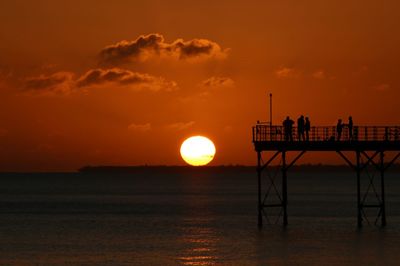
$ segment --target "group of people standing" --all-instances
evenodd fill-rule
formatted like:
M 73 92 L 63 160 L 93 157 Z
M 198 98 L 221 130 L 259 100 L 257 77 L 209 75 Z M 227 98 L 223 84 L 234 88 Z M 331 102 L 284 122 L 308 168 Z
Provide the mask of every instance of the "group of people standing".
M 347 126 L 348 129 L 349 139 L 350 140 L 354 139 L 353 138 L 353 121 L 352 116 L 349 116 L 348 120 L 348 124 L 346 124 L 342 123 L 342 119 L 338 119 L 338 122 L 336 128 L 337 136 L 337 140 L 339 141 L 341 140 L 342 132 L 343 128 Z
M 304 117 L 302 114 L 297 120 L 297 128 L 298 140 L 301 141 L 309 141 L 309 132 L 311 128 L 309 117 Z M 285 140 L 288 141 L 293 141 L 293 129 L 294 121 L 289 118 L 291 117 L 287 116 L 285 120 L 284 119 L 283 124 L 285 135 Z
M 309 141 L 309 134 L 311 127 L 309 117 L 304 117 L 302 114 L 297 120 L 297 136 L 299 141 Z M 346 127 L 348 128 L 349 140 L 353 140 L 353 120 L 351 116 L 348 119 L 348 123 L 344 124 L 341 119 L 339 119 L 336 128 L 336 140 L 339 141 L 341 140 L 343 128 Z M 286 141 L 293 141 L 293 129 L 294 121 L 287 116 L 283 123 L 284 132 Z M 333 135 L 333 141 L 335 138 Z

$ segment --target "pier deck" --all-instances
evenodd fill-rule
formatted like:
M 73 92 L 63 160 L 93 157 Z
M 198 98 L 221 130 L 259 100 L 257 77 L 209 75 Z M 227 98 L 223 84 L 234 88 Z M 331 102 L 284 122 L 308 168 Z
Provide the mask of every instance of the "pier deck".
M 276 222 L 281 216 L 284 226 L 288 225 L 287 202 L 287 172 L 304 153 L 312 151 L 325 151 L 336 152 L 355 171 L 357 180 L 357 224 L 360 228 L 365 220 L 369 223 L 366 208 L 377 208 L 377 215 L 374 224 L 381 220 L 382 227 L 386 225 L 384 172 L 400 157 L 400 126 L 365 126 L 343 127 L 341 132 L 338 132 L 336 126 L 325 126 L 313 127 L 301 137 L 294 126 L 291 131 L 285 132 L 283 126 L 257 123 L 252 129 L 254 147 L 257 154 L 258 196 L 258 224 L 260 228 L 263 224 L 263 217 L 270 222 L 271 208 L 280 208 Z M 269 166 L 281 156 L 279 164 L 280 171 L 274 174 L 268 173 Z M 291 162 L 287 161 L 287 152 L 298 152 Z M 362 175 L 368 176 L 366 188 L 362 191 Z M 375 174 L 370 175 L 371 169 L 378 173 L 380 181 L 376 181 Z M 385 160 L 386 152 L 394 152 L 394 156 Z M 278 178 L 279 172 L 281 176 L 280 189 L 278 189 Z M 354 153 L 354 159 L 350 158 L 348 153 Z M 375 201 L 370 203 L 371 193 Z M 275 194 L 271 202 L 271 194 Z

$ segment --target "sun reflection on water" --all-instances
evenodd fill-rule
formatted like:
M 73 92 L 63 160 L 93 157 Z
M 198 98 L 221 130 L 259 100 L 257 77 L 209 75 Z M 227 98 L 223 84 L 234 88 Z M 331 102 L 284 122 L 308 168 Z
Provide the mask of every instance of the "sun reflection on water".
M 215 229 L 208 227 L 206 222 L 199 224 L 197 222 L 193 225 L 192 225 L 185 229 L 185 234 L 183 235 L 181 240 L 184 247 L 181 253 L 178 257 L 179 262 L 183 265 L 215 265 L 218 263 L 217 248 L 216 248 L 218 240 L 219 240 L 216 234 Z

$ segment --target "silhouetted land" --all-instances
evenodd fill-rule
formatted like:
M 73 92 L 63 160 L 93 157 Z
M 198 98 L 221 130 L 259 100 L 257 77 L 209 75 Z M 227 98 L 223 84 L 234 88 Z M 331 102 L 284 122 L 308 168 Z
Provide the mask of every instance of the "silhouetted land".
M 186 173 L 190 172 L 215 173 L 240 172 L 255 172 L 256 166 L 231 165 L 221 166 L 204 166 L 200 167 L 184 166 L 151 166 L 145 165 L 143 166 L 86 166 L 79 169 L 79 172 L 84 173 L 108 174 L 111 173 L 133 173 L 148 172 L 150 171 L 156 173 Z M 351 171 L 348 165 L 336 165 L 314 164 L 303 164 L 301 165 L 294 165 L 289 171 L 316 172 L 342 172 Z M 392 165 L 391 171 L 400 171 L 400 164 Z M 277 166 L 271 166 L 270 170 L 276 170 Z

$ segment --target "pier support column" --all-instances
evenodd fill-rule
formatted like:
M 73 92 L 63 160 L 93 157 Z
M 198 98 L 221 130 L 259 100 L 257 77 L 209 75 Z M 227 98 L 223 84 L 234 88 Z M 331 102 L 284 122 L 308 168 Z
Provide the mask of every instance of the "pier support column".
M 257 167 L 258 185 L 258 227 L 261 228 L 262 226 L 263 221 L 262 220 L 262 209 L 263 209 L 261 197 L 261 176 L 262 172 L 261 159 L 261 152 L 258 151 L 257 154 Z
M 287 213 L 287 177 L 286 158 L 286 151 L 282 151 L 282 198 L 283 216 L 283 225 L 286 226 L 287 226 L 288 222 Z
M 269 224 L 278 224 L 282 221 L 283 226 L 288 226 L 287 201 L 288 194 L 287 187 L 287 172 L 302 156 L 307 151 L 301 151 L 293 160 L 288 162 L 286 157 L 287 151 L 281 150 L 276 151 L 269 159 L 264 162 L 262 156 L 263 155 L 261 150 L 256 150 L 257 154 L 257 170 L 258 192 L 258 227 L 261 228 L 264 223 Z M 280 163 L 273 167 L 268 167 L 278 157 L 282 155 Z M 273 211 L 274 209 L 278 211 Z
M 384 151 L 381 151 L 380 154 L 380 166 L 381 184 L 381 224 L 383 227 L 386 226 L 386 220 L 385 203 L 385 199 L 384 180 L 384 174 L 385 170 L 384 161 Z
M 360 229 L 362 226 L 362 214 L 361 195 L 361 174 L 360 155 L 360 151 L 356 151 L 356 166 L 357 184 L 357 224 Z

